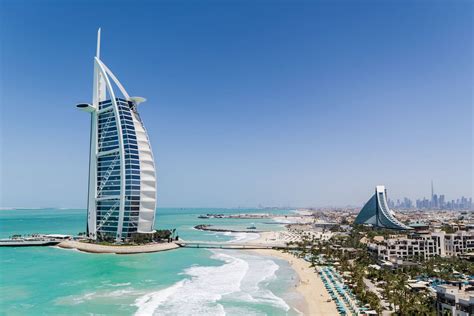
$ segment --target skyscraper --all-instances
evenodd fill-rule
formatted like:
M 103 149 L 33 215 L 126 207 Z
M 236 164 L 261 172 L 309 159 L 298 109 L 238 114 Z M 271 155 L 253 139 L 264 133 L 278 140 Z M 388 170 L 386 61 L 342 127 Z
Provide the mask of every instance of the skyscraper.
M 156 176 L 154 160 L 148 136 L 137 110 L 137 106 L 146 100 L 140 97 L 130 97 L 126 90 L 111 71 L 100 59 L 100 29 L 98 30 L 97 51 L 94 63 L 93 104 L 77 104 L 78 108 L 91 114 L 91 127 L 89 169 L 88 211 L 87 234 L 91 239 L 114 239 L 118 241 L 128 238 L 137 233 L 153 233 L 155 216 L 156 200 Z
M 442 195 L 440 195 L 439 200 L 439 206 L 442 210 L 445 206 L 445 197 L 442 193 Z
M 433 180 L 431 180 L 431 197 L 430 204 L 431 208 L 435 208 L 436 206 L 435 207 L 434 195 L 434 191 Z

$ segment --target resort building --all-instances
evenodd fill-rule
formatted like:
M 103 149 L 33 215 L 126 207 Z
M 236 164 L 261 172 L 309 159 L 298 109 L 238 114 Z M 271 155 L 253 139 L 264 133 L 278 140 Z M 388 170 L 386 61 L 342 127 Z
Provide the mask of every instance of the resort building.
M 92 104 L 78 104 L 76 107 L 91 114 L 91 129 L 90 146 L 87 235 L 92 239 L 113 239 L 117 241 L 129 238 L 138 233 L 153 233 L 155 216 L 156 200 L 156 176 L 153 155 L 148 137 L 142 121 L 136 107 L 146 99 L 139 97 L 130 97 L 126 90 L 111 71 L 100 59 L 100 30 L 99 28 L 96 55 L 94 59 L 94 70 L 93 99 Z
M 440 285 L 436 287 L 437 296 L 436 297 L 436 307 L 437 315 L 442 316 L 446 315 L 461 316 L 469 316 L 474 315 L 474 287 L 470 286 L 464 286 L 461 284 L 457 285 Z
M 364 206 L 359 213 L 354 222 L 356 224 L 368 224 L 376 227 L 392 229 L 399 230 L 410 230 L 411 228 L 397 220 L 394 215 L 393 211 L 390 210 L 388 206 L 387 197 L 385 186 L 381 185 L 376 186 L 375 193 Z
M 435 256 L 445 257 L 456 256 L 469 253 L 474 251 L 474 232 L 470 231 L 459 231 L 455 233 L 448 234 L 443 231 L 434 231 L 436 232 L 416 233 L 407 235 L 403 235 L 386 239 L 377 243 L 368 243 L 368 250 L 380 260 L 395 263 L 420 259 L 428 259 Z
M 457 231 L 456 233 L 450 234 L 445 234 L 445 250 L 446 256 L 458 256 L 465 253 L 474 251 L 474 235 L 472 231 Z

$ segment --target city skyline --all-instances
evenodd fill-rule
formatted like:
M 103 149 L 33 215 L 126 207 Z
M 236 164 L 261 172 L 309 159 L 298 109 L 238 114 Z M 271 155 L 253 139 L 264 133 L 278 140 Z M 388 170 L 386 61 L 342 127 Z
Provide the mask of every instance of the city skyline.
M 204 206 L 199 205 L 191 207 L 198 208 L 215 208 L 232 209 L 239 208 L 244 209 L 248 208 L 263 209 L 267 209 L 278 208 L 282 209 L 301 208 L 343 208 L 347 207 L 362 208 L 365 204 L 366 201 L 360 204 L 352 203 L 327 205 L 302 205 L 285 203 L 277 204 L 270 204 L 259 202 L 251 205 L 237 204 L 229 206 L 212 205 L 208 206 L 204 205 Z M 423 209 L 442 209 L 438 207 L 432 208 L 430 204 L 425 204 L 418 207 L 416 203 L 418 202 L 431 203 L 431 199 L 429 199 L 425 196 L 418 196 L 410 197 L 402 195 L 394 197 L 391 193 L 387 199 L 390 208 Z M 474 204 L 471 196 L 447 196 L 441 193 L 438 197 L 443 196 L 445 203 L 450 203 L 454 201 L 456 203 L 461 203 L 463 200 L 470 205 L 471 209 L 474 209 Z M 186 206 L 175 205 L 171 206 L 167 205 L 157 205 L 157 209 L 162 208 L 181 208 Z M 35 206 L 38 208 L 47 208 L 52 207 L 69 208 L 73 209 L 79 207 L 68 207 L 53 205 Z M 467 210 L 470 208 L 460 207 L 457 205 L 454 207 L 446 207 L 443 209 L 461 210 Z M 0 206 L 0 210 L 2 208 L 8 209 L 9 208 L 32 208 L 20 205 L 15 206 Z M 406 207 L 407 199 L 411 206 L 410 207 Z
M 2 2 L 0 34 L 8 44 L 2 47 L 2 77 L 0 207 L 63 207 L 86 208 L 85 202 L 88 164 L 83 155 L 88 149 L 87 130 L 91 120 L 72 111 L 70 104 L 90 99 L 91 58 L 94 54 L 94 35 L 100 25 L 104 35 L 104 58 L 132 92 L 147 96 L 149 102 L 141 109 L 160 170 L 160 195 L 158 207 L 221 207 L 270 205 L 327 206 L 362 205 L 374 186 L 383 183 L 389 190 L 389 197 L 429 197 L 431 178 L 446 197 L 472 196 L 472 6 L 466 2 L 404 2 L 404 6 L 390 2 L 360 1 L 285 3 L 214 3 L 205 7 L 191 2 L 175 4 L 160 2 L 117 2 L 112 7 L 101 1 L 95 2 L 93 12 L 79 2 L 68 4 L 51 1 L 25 2 Z M 125 11 L 140 18 L 127 25 L 116 24 L 116 17 Z M 98 21 L 94 23 L 73 23 L 69 21 Z
M 458 196 L 450 197 L 440 193 L 436 193 L 433 180 L 431 180 L 431 195 L 429 199 L 426 196 L 414 198 L 415 202 L 411 199 L 407 197 L 403 197 L 388 199 L 389 206 L 393 208 L 415 209 L 439 209 L 466 210 L 473 209 L 472 196 Z

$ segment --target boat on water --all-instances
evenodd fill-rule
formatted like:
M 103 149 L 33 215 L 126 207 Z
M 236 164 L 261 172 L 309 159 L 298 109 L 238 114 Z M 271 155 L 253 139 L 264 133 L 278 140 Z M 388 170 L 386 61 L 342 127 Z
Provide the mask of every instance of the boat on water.
M 10 238 L 0 239 L 0 247 L 14 247 L 37 246 L 50 246 L 59 244 L 61 241 L 66 240 L 72 237 L 68 235 L 50 234 L 52 235 L 40 235 L 38 234 L 36 235 L 27 236 L 15 235 Z
M 206 215 L 201 215 L 197 217 L 200 219 L 207 219 L 210 217 Z
M 253 223 L 251 226 L 247 227 L 247 229 L 251 229 L 252 230 L 257 229 L 257 228 Z

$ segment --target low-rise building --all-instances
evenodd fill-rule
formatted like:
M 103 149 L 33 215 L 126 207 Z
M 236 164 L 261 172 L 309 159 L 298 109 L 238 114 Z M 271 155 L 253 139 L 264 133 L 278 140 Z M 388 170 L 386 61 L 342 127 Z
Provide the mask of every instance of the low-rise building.
M 437 315 L 442 316 L 446 315 L 461 316 L 469 316 L 474 315 L 474 287 L 470 286 L 463 286 L 460 284 L 456 286 L 452 285 L 441 285 L 436 287 L 437 296 L 436 299 L 436 305 Z
M 457 256 L 465 253 L 474 251 L 474 233 L 471 231 L 457 231 L 456 233 L 450 234 L 446 234 L 445 239 L 445 247 L 447 256 Z
M 415 233 L 407 235 L 401 235 L 383 240 L 382 242 L 372 243 L 368 243 L 368 250 L 380 260 L 394 262 L 400 262 L 406 260 L 428 259 L 432 257 L 439 256 L 443 257 L 450 256 L 457 256 L 474 251 L 474 232 L 459 231 L 455 233 L 448 234 L 443 231 L 434 231 L 436 232 Z

